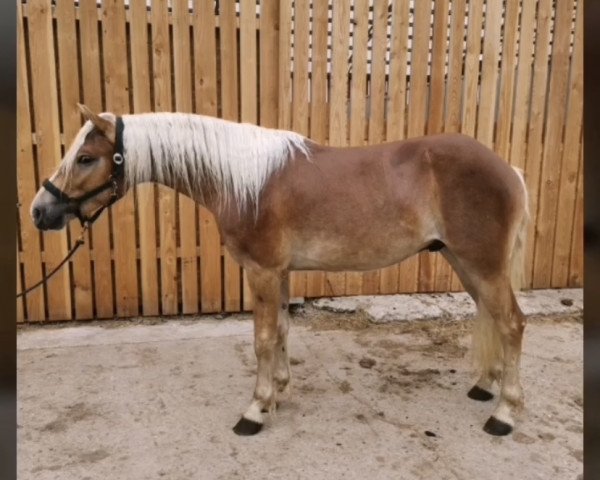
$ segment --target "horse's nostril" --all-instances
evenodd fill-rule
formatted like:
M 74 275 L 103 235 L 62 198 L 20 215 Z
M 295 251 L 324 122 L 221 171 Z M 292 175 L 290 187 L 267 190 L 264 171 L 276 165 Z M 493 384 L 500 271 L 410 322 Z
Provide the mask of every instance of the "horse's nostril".
M 33 220 L 37 223 L 41 218 L 42 214 L 41 209 L 37 208 L 33 208 L 32 210 L 32 214 Z

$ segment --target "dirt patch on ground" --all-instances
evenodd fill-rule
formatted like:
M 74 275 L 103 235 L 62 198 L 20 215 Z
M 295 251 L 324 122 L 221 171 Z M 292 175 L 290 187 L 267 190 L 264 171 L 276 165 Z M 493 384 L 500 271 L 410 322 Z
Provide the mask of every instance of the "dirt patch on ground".
M 62 432 L 68 429 L 70 425 L 99 415 L 94 410 L 84 403 L 79 402 L 68 406 L 62 411 L 61 411 L 56 419 L 44 425 L 40 430 L 43 432 L 48 432 L 53 433 Z
M 320 331 L 343 330 L 348 331 L 363 330 L 374 326 L 369 317 L 365 312 L 360 311 L 352 313 L 345 313 L 343 314 L 317 309 L 309 305 L 291 314 L 292 322 L 301 325 L 308 326 L 311 331 Z
M 481 428 L 498 402 L 474 402 L 465 395 L 475 379 L 467 361 L 472 320 L 443 319 L 374 325 L 364 313 L 320 312 L 309 304 L 294 310 L 290 341 L 292 372 L 291 397 L 282 397 L 276 413 L 266 419 L 265 431 L 253 439 L 235 436 L 230 429 L 248 403 L 255 384 L 256 366 L 249 315 L 235 315 L 222 335 L 190 338 L 187 324 L 202 323 L 203 317 L 172 322 L 177 338 L 161 338 L 163 329 L 151 326 L 167 321 L 92 322 L 107 328 L 134 327 L 120 332 L 95 331 L 111 339 L 110 344 L 30 347 L 19 352 L 19 429 L 20 478 L 24 480 L 77 480 L 88 478 L 257 478 L 286 478 L 290 471 L 303 471 L 306 478 L 319 478 L 326 469 L 332 478 L 401 478 L 412 480 L 435 478 L 477 478 L 483 472 L 494 472 L 498 478 L 509 478 L 517 470 L 520 478 L 577 478 L 582 469 L 581 316 L 529 318 L 521 370 L 526 402 L 513 434 L 502 438 L 487 436 Z M 132 344 L 135 335 L 148 340 Z M 64 333 L 53 331 L 50 341 Z

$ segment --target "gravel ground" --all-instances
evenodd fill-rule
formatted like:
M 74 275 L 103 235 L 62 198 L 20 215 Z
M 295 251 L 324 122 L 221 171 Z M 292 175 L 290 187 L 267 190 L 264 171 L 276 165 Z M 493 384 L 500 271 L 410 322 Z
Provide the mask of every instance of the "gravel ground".
M 578 479 L 583 469 L 582 412 L 582 327 L 580 314 L 531 318 L 526 331 L 521 373 L 527 403 L 511 436 L 491 437 L 481 430 L 494 405 L 472 401 L 465 396 L 474 379 L 468 352 L 470 320 L 433 319 L 375 324 L 362 312 L 336 313 L 305 306 L 295 312 L 290 337 L 293 391 L 256 437 L 237 437 L 231 429 L 249 402 L 255 381 L 252 325 L 247 314 L 216 320 L 213 316 L 197 319 L 94 322 L 82 325 L 29 326 L 20 329 L 18 341 L 18 470 L 20 480 L 163 479 L 395 479 Z

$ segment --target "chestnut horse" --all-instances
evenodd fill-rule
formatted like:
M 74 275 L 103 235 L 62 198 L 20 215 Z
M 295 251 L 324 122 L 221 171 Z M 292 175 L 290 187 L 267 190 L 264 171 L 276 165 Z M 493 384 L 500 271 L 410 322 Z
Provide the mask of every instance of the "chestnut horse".
M 493 435 L 507 435 L 514 426 L 513 414 L 523 403 L 519 366 L 525 319 L 514 297 L 515 280 L 522 276 L 524 236 L 528 215 L 528 200 L 523 176 L 489 149 L 470 137 L 457 134 L 442 134 L 365 147 L 335 148 L 314 143 L 299 134 L 190 114 L 159 113 L 117 116 L 111 113 L 96 114 L 80 104 L 86 121 L 54 174 L 38 192 L 30 208 L 33 220 L 39 229 L 62 229 L 73 216 L 88 221 L 140 182 L 159 182 L 190 197 L 214 213 L 223 241 L 235 260 L 246 269 L 254 301 L 254 327 L 257 379 L 252 402 L 233 430 L 240 435 L 258 434 L 263 424 L 263 413 L 274 409 L 277 397 L 286 392 L 290 378 L 287 344 L 288 326 L 288 272 L 293 270 L 362 271 L 393 265 L 424 249 L 437 250 L 449 261 L 478 307 L 472 343 L 482 374 L 467 396 L 480 401 L 491 400 L 493 382 L 499 382 L 500 400 L 483 429 Z

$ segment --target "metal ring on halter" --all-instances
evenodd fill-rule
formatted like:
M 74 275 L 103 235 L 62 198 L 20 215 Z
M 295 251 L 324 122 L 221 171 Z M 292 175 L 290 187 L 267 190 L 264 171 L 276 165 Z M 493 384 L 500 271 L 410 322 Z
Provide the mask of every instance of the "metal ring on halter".
M 121 165 L 124 161 L 123 155 L 119 153 L 115 153 L 113 156 L 113 162 L 118 165 Z

